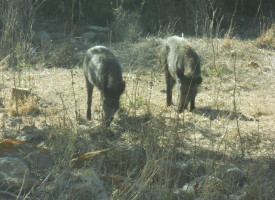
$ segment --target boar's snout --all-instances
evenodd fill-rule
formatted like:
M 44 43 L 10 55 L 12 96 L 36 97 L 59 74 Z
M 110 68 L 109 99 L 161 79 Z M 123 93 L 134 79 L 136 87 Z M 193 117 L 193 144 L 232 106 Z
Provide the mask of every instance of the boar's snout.
M 104 118 L 104 122 L 103 122 L 105 126 L 109 127 L 114 117 L 115 112 L 118 110 L 119 106 L 119 99 L 105 99 L 103 103 Z

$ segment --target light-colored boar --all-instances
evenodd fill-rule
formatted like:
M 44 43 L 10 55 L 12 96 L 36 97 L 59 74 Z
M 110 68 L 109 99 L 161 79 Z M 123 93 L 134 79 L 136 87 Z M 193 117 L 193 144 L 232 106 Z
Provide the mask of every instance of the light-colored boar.
M 173 36 L 164 40 L 160 49 L 159 54 L 159 59 L 161 67 L 165 69 L 165 74 L 167 90 L 167 106 L 171 106 L 172 102 L 172 93 L 173 87 L 176 83 L 178 87 L 178 112 L 181 113 L 185 109 L 186 109 L 190 101 L 190 109 L 192 112 L 195 108 L 195 98 L 198 91 L 198 86 L 202 83 L 201 72 L 200 59 L 196 52 L 192 49 L 189 43 L 186 39 L 177 36 Z

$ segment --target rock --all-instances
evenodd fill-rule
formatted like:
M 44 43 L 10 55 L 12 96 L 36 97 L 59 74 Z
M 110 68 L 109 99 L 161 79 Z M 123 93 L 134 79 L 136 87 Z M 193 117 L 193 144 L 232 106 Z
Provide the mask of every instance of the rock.
M 175 189 L 173 192 L 172 197 L 173 200 L 179 200 L 184 199 L 188 200 L 191 198 L 189 198 L 187 193 L 185 192 L 180 188 L 179 189 Z
M 76 181 L 72 181 L 66 180 L 69 181 L 65 183 L 66 185 L 67 190 L 63 191 L 59 196 L 57 199 L 60 200 L 66 199 L 83 200 L 91 200 L 89 199 L 98 200 L 102 200 L 109 199 L 104 187 L 103 188 L 103 183 L 99 178 L 97 174 L 92 168 L 84 170 L 77 171 L 73 179 Z
M 175 180 L 174 184 L 177 185 L 178 185 L 181 187 L 186 183 L 193 179 L 193 178 L 204 175 L 206 172 L 206 165 L 207 165 L 204 161 L 198 160 L 194 161 L 189 159 L 190 160 L 174 161 L 168 160 L 164 162 L 164 165 L 167 173 L 169 173 L 169 176 L 173 177 L 174 181 Z
M 109 32 L 110 30 L 110 28 L 106 27 L 96 26 L 88 25 L 90 26 L 86 26 L 86 28 L 93 31 L 104 32 Z
M 134 192 L 134 188 L 137 188 L 137 186 L 131 178 L 115 175 L 111 175 L 105 174 L 107 175 L 103 175 L 99 176 L 102 181 L 103 181 L 105 185 L 107 185 L 110 190 L 108 191 L 112 191 L 113 189 L 114 188 L 122 192 L 122 191 L 130 195 L 131 194 Z
M 24 190 L 29 190 L 34 185 L 35 181 L 34 177 L 33 177 L 29 168 L 26 163 L 22 160 L 18 158 L 10 157 L 1 157 L 0 160 L 0 186 L 1 190 L 5 190 L 14 191 L 18 192 L 22 186 L 23 191 Z
M 33 47 L 31 47 L 28 52 L 30 55 L 30 56 L 37 57 L 39 54 L 37 50 L 37 48 Z
M 91 45 L 89 44 L 92 43 L 96 41 L 104 41 L 108 40 L 108 33 L 110 32 L 110 28 L 106 27 L 96 26 L 87 26 L 86 28 L 90 30 L 81 34 L 82 42 L 87 45 Z
M 34 32 L 34 36 L 33 38 L 35 43 L 37 43 L 39 45 L 44 46 L 50 43 L 51 43 L 51 37 L 49 33 L 43 30 L 39 31 Z
M 22 118 L 14 117 L 10 117 L 8 120 L 8 125 L 12 127 L 14 127 L 18 126 L 18 125 L 23 123 L 23 122 Z
M 202 190 L 202 189 L 207 187 L 216 185 L 216 184 L 221 180 L 213 176 L 200 176 L 202 177 L 198 177 L 184 185 L 182 189 L 186 192 L 189 193 L 196 193 L 200 191 L 198 190 Z
M 33 126 L 24 126 L 21 130 L 22 135 L 21 133 L 20 135 L 16 137 L 16 140 L 18 140 L 33 144 L 34 145 L 38 145 L 45 141 L 46 139 L 46 137 L 41 130 L 37 129 L 37 127 Z
M 46 171 L 53 166 L 54 163 L 52 158 L 50 154 L 46 149 L 29 144 L 19 140 L 7 139 L 8 140 L 1 141 L 0 144 L 0 157 L 16 157 L 21 159 L 25 161 L 31 168 L 31 170 Z
M 141 184 L 136 180 L 126 177 L 122 176 L 105 174 L 106 175 L 99 175 L 99 178 L 102 180 L 107 191 L 108 192 L 113 195 L 112 198 L 115 199 L 135 199 L 133 198 L 137 193 L 138 195 L 138 199 L 146 200 L 159 199 L 164 199 L 160 197 L 162 196 L 159 192 L 155 192 L 151 187 L 150 188 L 144 188 L 144 185 Z M 115 193 L 113 192 L 116 191 Z
M 200 176 L 202 177 L 198 177 L 184 185 L 183 187 L 174 191 L 174 194 L 177 198 L 182 199 L 189 199 L 187 198 L 194 199 L 195 197 L 199 197 L 199 195 L 204 191 L 208 191 L 206 192 L 211 193 L 212 190 L 215 189 L 216 186 L 220 181 L 221 180 L 213 176 Z
M 71 160 L 72 167 L 76 168 L 80 168 L 84 166 L 84 165 L 89 166 L 89 163 L 97 168 L 102 170 L 102 173 L 109 172 L 113 172 L 111 173 L 126 176 L 129 171 L 138 173 L 145 165 L 146 161 L 146 151 L 142 147 L 136 146 L 120 146 L 87 153 L 81 156 Z
M 100 32 L 88 31 L 90 32 L 86 32 L 81 35 L 81 42 L 82 42 L 87 45 L 91 45 L 90 46 L 95 42 L 100 41 L 98 42 L 103 42 L 108 40 L 108 33 L 106 32 Z
M 228 200 L 242 200 L 243 198 L 239 195 L 229 195 Z
M 20 140 L 21 141 L 30 143 L 34 145 L 38 145 L 42 143 L 46 138 L 47 137 L 45 137 L 41 134 L 34 133 L 32 134 L 28 133 L 30 134 L 23 134 L 16 137 L 16 140 Z
M 223 180 L 223 182 L 227 183 L 229 186 L 233 186 L 233 188 L 237 186 L 238 187 L 242 187 L 244 182 L 245 182 L 245 176 L 244 172 L 235 166 L 231 166 L 223 168 L 221 172 L 220 172 L 218 177 Z
M 91 41 L 95 39 L 96 35 L 96 33 L 94 32 L 86 32 L 81 35 L 84 42 L 84 43 L 88 43 L 86 42 Z
M 21 133 L 22 132 L 25 134 L 39 133 L 40 132 L 39 129 L 35 126 L 34 125 L 30 126 L 27 125 L 25 126 L 21 129 Z

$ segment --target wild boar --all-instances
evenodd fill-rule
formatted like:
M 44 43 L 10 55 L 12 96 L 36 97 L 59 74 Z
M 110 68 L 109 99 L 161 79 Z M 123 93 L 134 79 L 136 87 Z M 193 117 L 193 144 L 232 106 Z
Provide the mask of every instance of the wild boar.
M 190 111 L 193 111 L 195 108 L 195 98 L 197 94 L 198 88 L 202 81 L 201 72 L 200 59 L 198 55 L 190 45 L 186 39 L 177 36 L 173 36 L 164 40 L 161 46 L 159 53 L 159 60 L 161 68 L 164 68 L 165 74 L 166 84 L 167 102 L 167 106 L 172 106 L 172 91 L 176 82 L 178 89 L 178 112 L 181 113 L 185 109 L 186 109 L 190 101 Z
M 107 48 L 103 46 L 96 46 L 89 49 L 86 54 L 84 60 L 83 66 L 86 83 L 87 93 L 87 109 L 86 118 L 91 121 L 91 113 L 92 97 L 94 85 L 100 91 L 103 102 L 103 111 L 104 115 L 103 120 L 104 125 L 108 127 L 111 123 L 113 119 L 115 113 L 119 107 L 120 98 L 125 89 L 125 81 L 123 81 L 122 70 L 118 60 L 114 54 Z

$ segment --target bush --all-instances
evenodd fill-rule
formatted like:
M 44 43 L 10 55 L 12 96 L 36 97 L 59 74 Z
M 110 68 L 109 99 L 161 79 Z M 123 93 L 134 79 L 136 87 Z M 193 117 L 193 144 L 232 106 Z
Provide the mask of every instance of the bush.
M 267 30 L 261 34 L 259 38 L 258 38 L 256 42 L 256 46 L 262 48 L 268 48 L 275 49 L 274 32 L 275 28 L 275 24 L 271 24 L 273 25 Z

